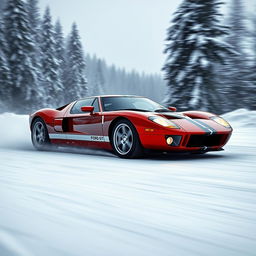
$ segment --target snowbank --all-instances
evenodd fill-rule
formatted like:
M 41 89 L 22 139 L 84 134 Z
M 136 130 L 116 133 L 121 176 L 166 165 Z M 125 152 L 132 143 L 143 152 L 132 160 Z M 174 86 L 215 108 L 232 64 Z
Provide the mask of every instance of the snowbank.
M 256 111 L 250 111 L 246 109 L 237 109 L 237 110 L 227 113 L 223 115 L 222 116 L 231 123 L 233 127 L 237 128 L 241 127 L 252 128 L 256 128 Z
M 237 110 L 227 113 L 221 116 L 224 118 L 230 123 L 234 130 L 231 138 L 228 144 L 229 145 L 245 146 L 249 146 L 254 147 L 256 142 L 256 111 L 250 111 L 246 109 L 237 109 Z
M 5 113 L 0 115 L 0 147 L 15 148 L 31 149 L 32 145 L 30 139 L 29 118 L 27 115 L 16 115 L 12 113 Z

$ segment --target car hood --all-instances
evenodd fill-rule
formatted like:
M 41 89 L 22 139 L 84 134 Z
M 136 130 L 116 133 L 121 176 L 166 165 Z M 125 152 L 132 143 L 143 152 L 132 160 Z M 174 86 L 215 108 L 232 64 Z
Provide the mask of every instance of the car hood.
M 225 132 L 231 129 L 227 128 L 226 128 L 221 125 L 210 119 L 203 119 L 191 118 L 181 113 L 174 112 L 176 113 L 163 112 L 165 113 L 150 113 L 153 115 L 164 117 L 168 119 L 177 125 L 183 130 L 188 132 L 203 133 L 212 134 L 218 132 Z
M 118 113 L 119 115 L 122 114 L 128 117 L 134 114 L 135 112 L 137 116 L 142 116 L 147 119 L 151 116 L 160 116 L 168 119 L 177 125 L 182 131 L 199 134 L 212 134 L 218 132 L 225 132 L 230 131 L 230 128 L 226 128 L 223 126 L 210 119 L 195 118 L 191 118 L 187 116 L 181 112 L 150 112 L 132 111 L 126 110 L 128 111 L 123 111 Z

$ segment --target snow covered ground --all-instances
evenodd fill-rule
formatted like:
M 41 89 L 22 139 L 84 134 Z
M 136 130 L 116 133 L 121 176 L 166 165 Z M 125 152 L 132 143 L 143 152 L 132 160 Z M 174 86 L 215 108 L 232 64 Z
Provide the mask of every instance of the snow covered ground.
M 224 152 L 215 152 L 200 156 L 167 156 L 133 160 L 122 160 L 108 153 L 97 151 L 37 152 L 31 146 L 28 124 L 28 117 L 9 114 L 0 114 L 0 256 L 7 256 L 77 256 L 103 256 L 107 255 L 112 256 L 134 255 L 143 256 L 177 256 L 222 255 L 226 256 L 237 255 L 245 256 L 256 255 L 256 112 L 251 112 L 241 109 L 225 115 L 234 127 L 234 133 Z

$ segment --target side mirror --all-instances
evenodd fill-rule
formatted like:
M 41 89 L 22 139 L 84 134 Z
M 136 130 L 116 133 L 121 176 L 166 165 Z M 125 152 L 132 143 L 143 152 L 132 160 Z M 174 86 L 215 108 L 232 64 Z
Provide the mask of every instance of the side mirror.
M 81 109 L 82 112 L 90 112 L 90 114 L 93 114 L 94 108 L 93 106 L 82 106 Z
M 177 108 L 175 107 L 169 106 L 171 107 L 168 107 L 169 110 L 175 112 L 177 111 Z

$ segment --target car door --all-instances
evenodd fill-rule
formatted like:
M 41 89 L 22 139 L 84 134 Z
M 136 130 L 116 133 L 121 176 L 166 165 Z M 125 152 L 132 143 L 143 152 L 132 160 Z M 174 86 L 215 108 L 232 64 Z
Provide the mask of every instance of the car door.
M 67 123 L 66 127 L 68 127 L 66 134 L 67 141 L 71 144 L 84 145 L 96 145 L 100 142 L 104 142 L 104 138 L 102 130 L 102 114 L 99 107 L 99 101 L 97 97 L 93 97 L 91 98 L 87 98 L 76 102 L 66 116 L 65 121 Z M 84 106 L 94 106 L 94 113 L 84 112 L 80 108 Z

